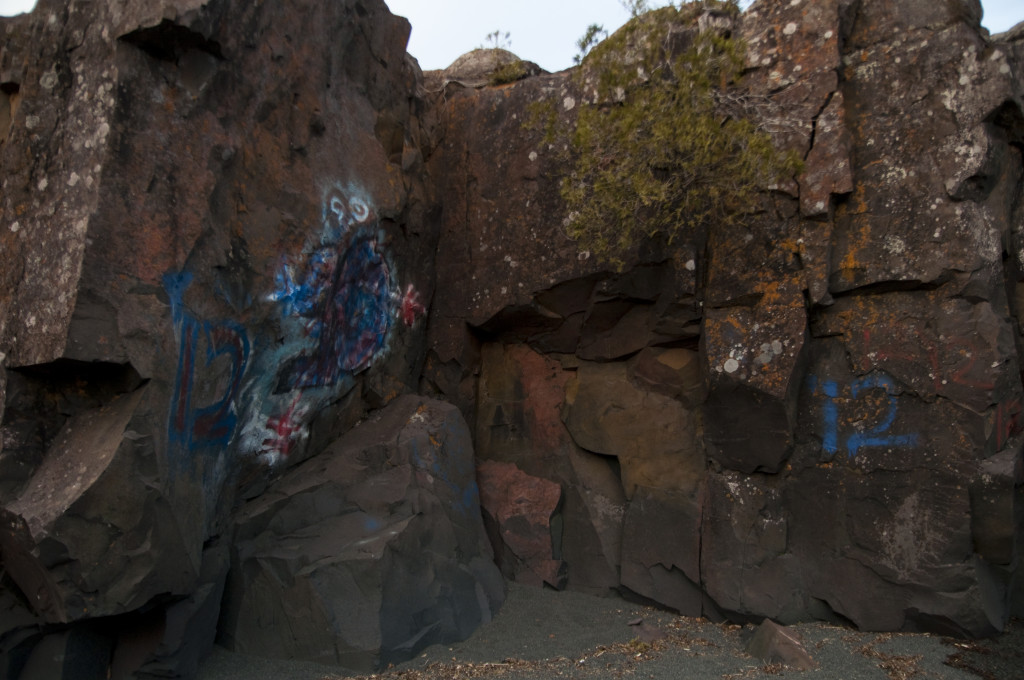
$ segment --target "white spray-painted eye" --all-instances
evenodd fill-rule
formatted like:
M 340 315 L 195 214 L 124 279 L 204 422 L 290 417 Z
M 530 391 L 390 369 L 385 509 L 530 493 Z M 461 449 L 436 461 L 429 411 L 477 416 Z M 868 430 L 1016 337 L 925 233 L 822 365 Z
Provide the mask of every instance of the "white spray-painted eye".
M 362 222 L 368 218 L 370 210 L 368 204 L 360 198 L 351 198 L 349 201 L 349 209 L 355 221 Z
M 343 200 L 337 196 L 332 196 L 330 200 L 329 210 L 335 215 L 339 222 L 342 220 L 345 208 Z

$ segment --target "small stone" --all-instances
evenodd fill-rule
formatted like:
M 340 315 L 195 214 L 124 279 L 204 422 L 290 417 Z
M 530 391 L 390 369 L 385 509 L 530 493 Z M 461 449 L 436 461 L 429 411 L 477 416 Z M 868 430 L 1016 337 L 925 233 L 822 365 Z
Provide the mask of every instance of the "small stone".
M 819 664 L 813 660 L 805 648 L 797 633 L 791 629 L 777 624 L 769 619 L 765 619 L 757 629 L 753 637 L 746 646 L 747 653 L 768 663 L 782 663 L 797 669 L 806 671 L 818 668 Z

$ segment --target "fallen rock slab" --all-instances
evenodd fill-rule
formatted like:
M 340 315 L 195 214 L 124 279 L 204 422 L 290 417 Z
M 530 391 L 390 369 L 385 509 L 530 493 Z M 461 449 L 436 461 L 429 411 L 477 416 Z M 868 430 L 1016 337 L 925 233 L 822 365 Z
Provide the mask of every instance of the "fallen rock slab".
M 546 584 L 559 589 L 564 583 L 565 565 L 560 559 L 555 559 L 552 532 L 552 518 L 558 509 L 562 498 L 561 488 L 554 482 L 526 474 L 513 464 L 494 461 L 480 461 L 477 472 L 485 521 L 492 528 L 492 541 L 498 553 L 498 562 L 505 577 L 518 582 L 539 586 Z
M 366 671 L 409 658 L 428 645 L 465 639 L 480 623 L 489 621 L 503 600 L 503 584 L 483 528 L 469 430 L 454 405 L 406 394 L 327 448 L 321 455 L 295 468 L 239 511 L 235 521 L 236 538 L 220 630 L 222 640 L 230 649 L 253 655 L 308 660 Z

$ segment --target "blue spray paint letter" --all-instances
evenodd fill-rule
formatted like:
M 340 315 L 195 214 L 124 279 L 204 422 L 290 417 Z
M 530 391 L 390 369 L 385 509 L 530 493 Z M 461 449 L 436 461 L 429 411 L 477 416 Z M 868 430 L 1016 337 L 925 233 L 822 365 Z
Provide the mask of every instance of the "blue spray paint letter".
M 206 446 L 223 446 L 228 444 L 234 433 L 237 420 L 233 404 L 240 391 L 250 352 L 249 340 L 243 327 L 236 323 L 228 321 L 216 323 L 198 320 L 185 309 L 183 297 L 192 280 L 192 275 L 187 272 L 165 274 L 164 285 L 169 297 L 174 321 L 180 333 L 178 364 L 169 418 L 168 432 L 170 441 L 191 449 Z M 193 387 L 196 368 L 196 356 L 201 340 L 206 342 L 205 365 L 210 366 L 218 357 L 226 356 L 230 363 L 230 377 L 223 393 L 213 404 L 197 408 L 193 403 Z
M 854 457 L 862 447 L 892 447 L 913 446 L 917 444 L 917 434 L 897 435 L 890 435 L 886 434 L 895 422 L 897 411 L 897 405 L 894 397 L 897 393 L 895 382 L 891 378 L 881 375 L 869 375 L 856 380 L 851 386 L 852 397 L 857 398 L 865 390 L 876 388 L 883 388 L 887 396 L 888 411 L 875 427 L 865 432 L 852 434 L 847 441 L 848 457 Z
M 896 419 L 898 406 L 894 397 L 897 393 L 897 386 L 889 376 L 875 374 L 855 379 L 848 388 L 852 399 L 859 399 L 865 391 L 873 389 L 885 389 L 887 411 L 875 425 L 866 431 L 852 433 L 844 440 L 848 458 L 854 458 L 864 447 L 898 447 L 915 446 L 918 442 L 918 434 L 888 434 Z M 822 449 L 831 456 L 837 455 L 840 448 L 839 419 L 840 412 L 839 407 L 840 389 L 837 381 L 826 379 L 820 380 L 812 375 L 809 380 L 809 388 L 816 393 L 820 389 L 825 398 L 822 408 L 823 429 L 822 438 Z

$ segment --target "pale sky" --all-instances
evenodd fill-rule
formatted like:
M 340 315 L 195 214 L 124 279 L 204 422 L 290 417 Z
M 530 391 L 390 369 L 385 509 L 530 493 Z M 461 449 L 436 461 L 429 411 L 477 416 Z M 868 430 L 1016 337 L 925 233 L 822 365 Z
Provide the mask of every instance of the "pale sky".
M 488 46 L 487 36 L 496 31 L 510 34 L 510 50 L 523 59 L 537 63 L 546 70 L 557 71 L 571 66 L 577 50 L 576 43 L 591 23 L 601 24 L 611 33 L 628 19 L 628 13 L 617 0 L 385 0 L 393 13 L 408 18 L 413 27 L 408 50 L 417 59 L 424 70 L 445 68 L 459 56 L 477 47 Z M 1003 32 L 1024 19 L 1024 0 L 982 0 L 984 14 L 983 25 L 993 33 Z M 652 0 L 651 6 L 662 6 L 668 2 Z M 750 5 L 749 0 L 744 0 L 741 5 Z
M 546 70 L 557 71 L 571 66 L 576 42 L 591 23 L 601 24 L 610 32 L 619 27 L 629 15 L 617 0 L 385 0 L 393 13 L 407 17 L 413 26 L 408 52 L 417 58 L 424 70 L 444 68 L 462 54 L 479 46 L 489 46 L 488 35 L 500 31 L 504 47 L 504 34 L 509 32 L 508 47 L 520 57 L 537 63 Z M 993 33 L 1003 32 L 1024 19 L 1024 0 L 982 0 L 985 11 L 983 25 Z M 36 0 L 0 0 L 0 15 L 10 15 L 32 10 Z M 652 6 L 666 3 L 653 0 Z

